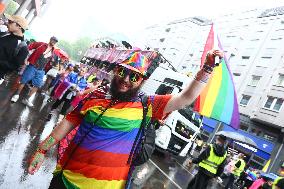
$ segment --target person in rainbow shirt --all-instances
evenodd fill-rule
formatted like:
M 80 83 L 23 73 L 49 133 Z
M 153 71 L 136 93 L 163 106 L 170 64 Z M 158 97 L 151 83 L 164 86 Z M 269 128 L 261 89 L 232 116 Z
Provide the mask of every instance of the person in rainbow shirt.
M 137 51 L 130 54 L 128 58 L 117 66 L 114 71 L 114 76 L 111 82 L 109 95 L 88 98 L 70 113 L 61 122 L 44 141 L 40 143 L 35 153 L 31 158 L 28 170 L 29 174 L 34 174 L 40 167 L 45 157 L 46 152 L 55 145 L 62 139 L 75 127 L 80 125 L 78 130 L 74 138 L 58 162 L 49 189 L 65 188 L 70 189 L 76 188 L 85 189 L 120 189 L 128 187 L 134 165 L 134 158 L 130 157 L 134 148 L 134 154 L 139 147 L 133 144 L 139 130 L 143 116 L 143 105 L 142 105 L 139 91 L 146 77 L 146 72 L 150 64 L 147 58 Z M 223 52 L 216 50 L 212 50 L 208 52 L 207 57 L 202 68 L 197 74 L 192 82 L 182 92 L 177 95 L 154 95 L 148 97 L 148 111 L 147 118 L 156 119 L 161 119 L 172 111 L 180 109 L 191 104 L 202 91 L 209 79 L 215 65 L 215 56 L 223 57 Z

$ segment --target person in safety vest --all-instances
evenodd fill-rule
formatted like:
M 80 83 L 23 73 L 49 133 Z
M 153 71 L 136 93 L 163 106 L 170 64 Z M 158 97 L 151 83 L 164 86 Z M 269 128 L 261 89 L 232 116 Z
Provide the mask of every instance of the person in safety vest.
M 224 167 L 226 160 L 227 152 L 224 144 L 225 144 L 226 140 L 226 136 L 222 135 L 220 135 L 216 137 L 216 142 L 213 144 L 208 145 L 208 147 L 198 156 L 199 157 L 189 161 L 190 166 L 193 162 L 195 164 L 199 164 L 199 171 L 191 181 L 188 186 L 187 189 L 205 189 L 207 186 L 209 180 L 215 177 L 216 177 L 220 176 L 224 169 Z
M 279 177 L 276 179 L 275 180 L 273 184 L 272 189 L 284 189 L 284 178 L 283 177 Z
M 225 185 L 225 189 L 233 189 L 233 186 L 235 179 L 239 178 L 241 174 L 244 170 L 246 165 L 246 162 L 243 160 L 245 156 L 244 154 L 240 153 L 238 156 L 238 158 L 234 166 L 234 168 L 232 172 L 229 177 L 229 180 L 226 186 Z

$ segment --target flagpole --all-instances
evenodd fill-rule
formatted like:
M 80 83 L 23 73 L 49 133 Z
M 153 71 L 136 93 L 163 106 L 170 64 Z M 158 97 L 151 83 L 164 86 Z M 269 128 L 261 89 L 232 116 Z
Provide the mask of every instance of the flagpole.
M 222 125 L 222 122 L 219 121 L 217 128 L 216 127 L 215 132 L 212 137 L 210 141 L 210 143 L 212 143 L 216 134 L 220 129 Z
M 214 50 L 220 50 L 220 47 L 217 45 L 219 44 L 218 37 L 217 32 L 218 34 L 216 27 L 216 26 L 213 22 L 214 32 Z M 219 56 L 215 56 L 215 66 L 218 66 L 220 63 L 220 57 Z

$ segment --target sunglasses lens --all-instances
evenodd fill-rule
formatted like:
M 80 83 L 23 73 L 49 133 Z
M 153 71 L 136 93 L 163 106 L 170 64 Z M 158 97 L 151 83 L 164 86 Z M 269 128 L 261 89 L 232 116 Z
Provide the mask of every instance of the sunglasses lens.
M 131 82 L 137 82 L 142 78 L 141 74 L 134 72 L 131 71 L 126 68 L 120 67 L 119 69 L 118 67 L 117 74 L 118 76 L 122 78 L 125 78 L 128 74 L 129 76 L 130 83 Z
M 129 77 L 131 82 L 137 82 L 141 79 L 141 75 L 137 73 L 131 73 Z
M 118 76 L 123 77 L 125 77 L 125 69 L 123 68 L 118 68 Z

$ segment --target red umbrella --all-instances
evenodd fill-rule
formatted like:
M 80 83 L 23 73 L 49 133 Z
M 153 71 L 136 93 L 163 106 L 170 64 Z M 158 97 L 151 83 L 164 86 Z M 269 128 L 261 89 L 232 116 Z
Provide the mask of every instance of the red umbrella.
M 64 60 L 69 59 L 69 55 L 64 51 L 61 49 L 55 49 L 54 52 L 54 54 L 58 56 L 59 58 Z

